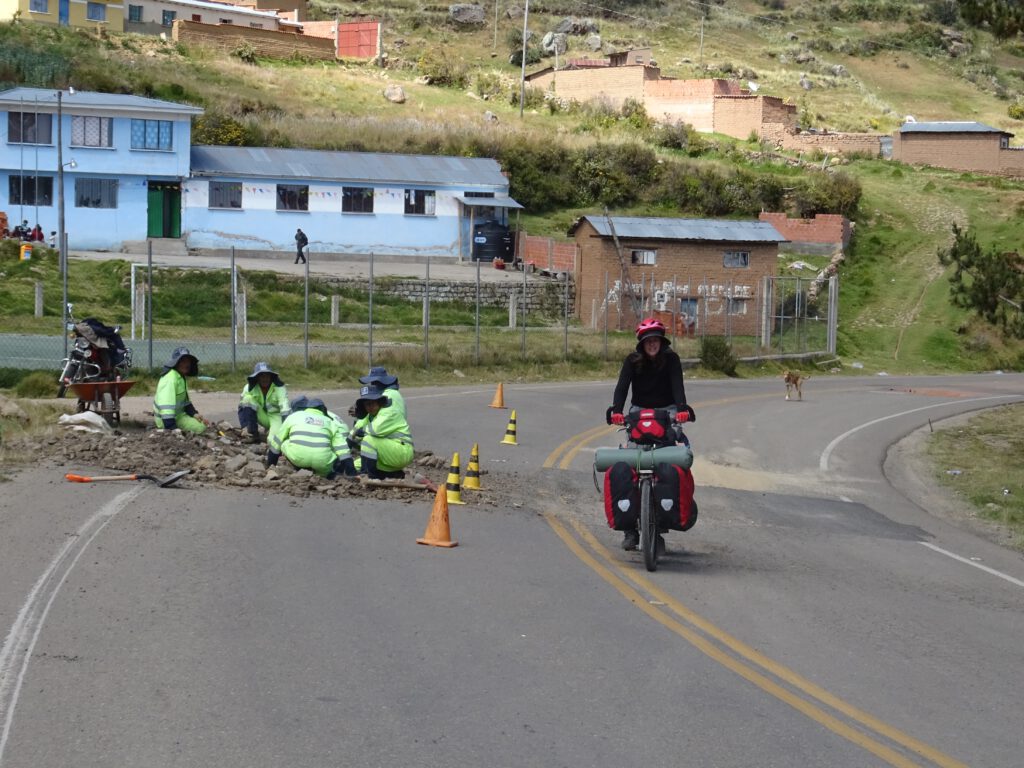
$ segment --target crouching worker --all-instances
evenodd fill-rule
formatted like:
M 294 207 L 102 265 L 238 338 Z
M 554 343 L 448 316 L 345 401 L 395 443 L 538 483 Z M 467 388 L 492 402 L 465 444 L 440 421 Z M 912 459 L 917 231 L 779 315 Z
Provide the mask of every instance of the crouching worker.
M 191 402 L 187 388 L 186 377 L 198 375 L 198 360 L 185 346 L 175 349 L 169 361 L 163 368 L 163 374 L 159 380 L 154 398 L 155 423 L 158 429 L 169 430 L 178 429 L 198 434 L 203 433 L 207 425 Z
M 403 412 L 396 406 L 379 386 L 367 385 L 362 387 L 355 406 L 356 421 L 353 432 L 349 439 L 349 445 L 360 452 L 362 473 L 373 479 L 405 478 L 404 468 L 412 462 L 414 451 L 410 430 Z
M 268 436 L 267 466 L 276 466 L 282 453 L 296 468 L 308 469 L 325 478 L 331 479 L 339 475 L 353 476 L 357 473 L 347 444 L 348 431 L 346 425 L 330 416 L 323 400 L 301 396 L 290 403 L 291 412 L 278 429 Z
M 399 391 L 398 377 L 389 373 L 385 367 L 371 367 L 367 375 L 359 378 L 360 383 L 364 385 L 373 385 L 383 390 L 385 395 L 390 402 L 391 406 L 399 409 L 403 417 L 408 418 L 408 414 L 403 395 Z
M 247 376 L 247 386 L 243 389 L 238 410 L 238 417 L 241 428 L 248 431 L 252 438 L 259 440 L 259 426 L 266 428 L 268 441 L 281 425 L 283 421 L 291 412 L 285 385 L 279 375 L 265 362 L 257 362 L 251 375 Z

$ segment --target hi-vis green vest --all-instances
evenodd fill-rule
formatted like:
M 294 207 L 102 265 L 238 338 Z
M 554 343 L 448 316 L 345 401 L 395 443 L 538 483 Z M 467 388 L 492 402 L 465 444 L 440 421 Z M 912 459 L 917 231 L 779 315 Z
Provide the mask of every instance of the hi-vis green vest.
M 241 394 L 240 406 L 249 406 L 260 412 L 267 414 L 278 414 L 283 415 L 288 413 L 290 409 L 286 388 L 271 384 L 266 394 L 264 394 L 258 383 L 250 388 L 247 384 Z
M 184 414 L 185 408 L 190 402 L 185 379 L 176 369 L 172 368 L 165 373 L 159 380 L 154 398 L 154 409 L 155 417 L 159 420 L 170 419 L 175 420 L 179 415 Z

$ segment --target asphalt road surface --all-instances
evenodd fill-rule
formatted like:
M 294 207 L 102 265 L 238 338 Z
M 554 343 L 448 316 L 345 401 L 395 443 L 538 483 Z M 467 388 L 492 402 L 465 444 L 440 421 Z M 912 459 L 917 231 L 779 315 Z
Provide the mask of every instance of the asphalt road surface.
M 452 506 L 453 550 L 418 546 L 431 503 L 351 502 L 146 484 L 81 486 L 64 483 L 60 465 L 17 470 L 0 491 L 0 768 L 52 766 L 625 766 L 722 767 L 863 766 L 1021 766 L 1020 712 L 1024 709 L 1024 558 L 940 514 L 927 478 L 908 468 L 889 447 L 924 426 L 960 413 L 1024 399 L 1024 376 L 992 375 L 934 378 L 811 378 L 802 402 L 785 402 L 781 381 L 688 381 L 700 519 L 691 532 L 668 534 L 668 554 L 652 575 L 606 526 L 590 470 L 594 447 L 618 442 L 603 420 L 611 382 L 505 386 L 505 401 L 517 411 L 518 446 L 500 445 L 510 412 L 489 408 L 492 386 L 406 392 L 416 444 L 444 455 L 479 442 L 484 485 L 499 473 L 518 479 L 522 498 L 507 507 Z M 211 398 L 199 406 L 206 416 L 232 416 L 230 397 Z M 328 406 L 343 410 L 355 391 L 328 393 Z

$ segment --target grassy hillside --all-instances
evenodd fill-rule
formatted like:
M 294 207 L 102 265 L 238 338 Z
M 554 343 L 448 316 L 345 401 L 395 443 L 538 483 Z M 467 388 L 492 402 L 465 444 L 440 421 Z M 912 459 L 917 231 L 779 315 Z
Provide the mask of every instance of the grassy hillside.
M 136 35 L 97 37 L 89 33 L 16 24 L 0 25 L 0 83 L 131 92 L 202 105 L 208 114 L 198 133 L 208 141 L 382 151 L 500 155 L 637 143 L 665 163 L 650 172 L 657 183 L 679 162 L 687 175 L 708 171 L 762 174 L 786 190 L 802 183 L 809 173 L 763 155 L 758 145 L 707 135 L 676 150 L 640 119 L 602 109 L 552 109 L 533 99 L 519 118 L 519 67 L 509 63 L 509 54 L 521 34 L 522 18 L 505 14 L 511 3 L 487 6 L 487 24 L 462 30 L 447 20 L 447 5 L 425 6 L 412 0 L 312 1 L 315 18 L 375 17 L 382 20 L 388 68 L 356 63 L 331 64 L 258 60 L 254 63 Z M 729 76 L 760 84 L 759 92 L 784 97 L 798 105 L 802 124 L 840 130 L 891 132 L 903 118 L 977 120 L 1016 133 L 1023 125 L 1008 114 L 1024 93 L 1024 49 L 955 23 L 947 1 L 899 2 L 895 0 L 763 0 L 727 0 L 705 4 L 532 2 L 529 25 L 536 41 L 567 15 L 596 21 L 605 50 L 649 45 L 667 77 Z M 841 355 L 864 362 L 868 370 L 904 371 L 1024 366 L 1020 343 L 1009 343 L 947 302 L 948 284 L 934 254 L 951 241 L 951 223 L 973 226 L 982 242 L 1017 250 L 1024 243 L 1023 184 L 936 170 L 904 168 L 880 161 L 854 160 L 842 169 L 861 183 L 854 250 L 841 272 Z M 601 209 L 594 202 L 525 214 L 521 222 L 532 233 L 562 235 L 576 215 Z M 621 214 L 701 215 L 691 200 L 668 206 L 635 201 L 610 207 Z M 547 167 L 530 184 L 557 184 L 586 175 L 586 169 Z M 391 104 L 380 95 L 387 82 L 401 83 L 407 94 L 406 104 Z M 570 36 L 568 56 L 590 55 L 582 37 Z M 450 85 L 424 84 L 423 74 Z M 555 63 L 547 56 L 528 70 Z M 814 83 L 809 91 L 800 86 L 801 76 Z M 487 110 L 497 115 L 497 123 L 483 119 Z

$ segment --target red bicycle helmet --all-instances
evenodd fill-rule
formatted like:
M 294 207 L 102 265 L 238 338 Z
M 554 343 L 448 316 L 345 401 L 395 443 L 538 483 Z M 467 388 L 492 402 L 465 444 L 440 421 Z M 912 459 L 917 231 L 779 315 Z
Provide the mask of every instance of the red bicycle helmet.
M 653 336 L 664 338 L 666 335 L 666 329 L 663 323 L 655 318 L 648 318 L 641 321 L 636 328 L 636 335 L 639 342 L 641 342 L 646 338 Z

